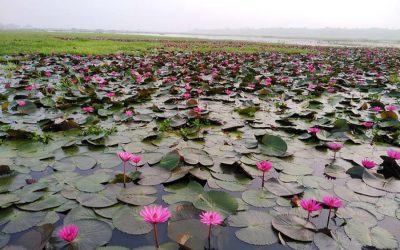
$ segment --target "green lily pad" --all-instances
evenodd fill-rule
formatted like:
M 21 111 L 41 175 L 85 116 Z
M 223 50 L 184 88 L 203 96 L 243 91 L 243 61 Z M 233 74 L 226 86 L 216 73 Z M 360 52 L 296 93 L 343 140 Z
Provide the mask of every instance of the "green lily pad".
M 234 214 L 235 214 L 238 208 L 238 204 L 235 198 L 229 194 L 225 192 L 217 191 L 210 191 L 198 195 L 197 198 L 193 203 L 194 206 L 199 209 L 206 211 L 216 211 L 220 212 L 225 215 Z
M 141 207 L 131 207 L 125 206 L 120 209 L 113 214 L 113 216 L 112 220 L 115 227 L 119 230 L 128 234 L 138 235 L 145 234 L 151 231 L 152 227 L 149 223 L 145 222 L 139 214 L 141 209 Z
M 276 205 L 275 199 L 274 195 L 265 190 L 255 190 L 251 189 L 242 193 L 242 199 L 247 203 L 250 205 L 257 207 L 272 207 Z
M 9 221 L 8 222 L 5 226 L 2 231 L 4 233 L 15 233 L 24 231 L 30 228 L 31 228 L 39 223 L 45 218 L 46 214 L 45 212 L 26 212 L 14 209 L 12 213 L 7 216 L 6 221 Z
M 398 242 L 394 236 L 389 232 L 383 228 L 377 226 L 372 228 L 367 227 L 361 222 L 357 222 L 353 221 L 347 224 L 344 228 L 347 235 L 353 240 L 359 241 L 363 246 L 375 247 L 379 249 L 396 249 L 398 246 Z
M 97 163 L 96 159 L 93 158 L 89 156 L 83 155 L 79 155 L 77 156 L 71 156 L 63 158 L 55 162 L 53 168 L 59 171 L 73 171 L 77 168 L 81 169 L 82 170 L 87 170 L 93 168 Z
M 171 152 L 166 155 L 160 160 L 159 165 L 160 167 L 171 171 L 172 170 L 176 168 L 179 164 L 180 160 L 180 155 L 176 152 Z
M 156 189 L 152 187 L 142 186 L 138 186 L 136 185 L 127 189 L 122 189 L 118 195 L 117 197 L 120 201 L 133 205 L 148 205 L 152 203 L 157 200 L 157 196 L 149 196 L 149 195 L 158 193 Z
M 268 155 L 275 156 L 282 156 L 286 154 L 288 147 L 286 143 L 281 137 L 272 135 L 265 135 L 262 139 L 262 146 L 263 144 L 262 152 Z
M 277 230 L 288 237 L 295 240 L 302 241 L 313 241 L 316 229 L 315 225 L 302 218 L 292 215 L 278 215 L 273 218 L 272 222 L 272 226 Z
M 271 224 L 273 218 L 270 214 L 260 211 L 248 210 L 250 211 L 240 212 L 236 215 L 232 215 L 228 218 L 228 222 L 230 226 L 235 227 L 244 227 L 236 231 L 235 234 L 238 239 L 247 243 L 255 245 L 270 245 L 278 242 L 278 238 L 277 234 L 273 230 Z

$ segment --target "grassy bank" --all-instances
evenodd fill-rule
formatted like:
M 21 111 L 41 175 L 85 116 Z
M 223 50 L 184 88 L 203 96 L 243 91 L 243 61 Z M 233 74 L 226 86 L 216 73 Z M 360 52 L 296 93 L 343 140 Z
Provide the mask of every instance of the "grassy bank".
M 61 53 L 82 54 L 102 54 L 125 53 L 131 54 L 138 53 L 148 50 L 155 49 L 202 52 L 217 51 L 245 53 L 264 52 L 278 52 L 291 54 L 306 53 L 310 51 L 305 48 L 294 46 L 278 44 L 235 41 L 209 40 L 182 38 L 161 37 L 134 35 L 111 34 L 89 33 L 71 33 L 49 32 L 31 32 L 9 31 L 0 31 L 0 55 L 6 55 L 20 53 L 32 53 L 57 54 Z

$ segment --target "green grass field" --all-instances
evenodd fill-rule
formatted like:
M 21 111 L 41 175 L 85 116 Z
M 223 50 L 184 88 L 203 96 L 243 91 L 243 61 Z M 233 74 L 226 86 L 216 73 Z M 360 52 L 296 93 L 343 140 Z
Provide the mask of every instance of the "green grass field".
M 163 50 L 202 52 L 218 51 L 244 53 L 267 52 L 278 52 L 292 54 L 307 53 L 311 51 L 303 47 L 278 44 L 236 41 L 206 40 L 183 38 L 163 37 L 131 35 L 92 33 L 70 33 L 48 32 L 0 31 L 0 55 L 7 55 L 21 53 L 29 53 L 58 54 L 62 53 L 79 54 L 108 54 L 121 53 L 134 54 L 154 49 Z

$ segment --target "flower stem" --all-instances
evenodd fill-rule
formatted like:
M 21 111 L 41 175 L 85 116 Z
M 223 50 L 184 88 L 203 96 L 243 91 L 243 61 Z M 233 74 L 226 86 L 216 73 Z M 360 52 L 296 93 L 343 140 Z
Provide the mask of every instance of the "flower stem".
M 138 172 L 137 164 L 139 163 L 135 163 L 136 172 L 137 170 Z
M 328 219 L 326 228 L 327 227 L 328 229 L 330 220 L 331 210 L 332 208 L 329 208 Z
M 156 223 L 153 223 L 154 233 L 155 242 L 157 250 L 159 247 L 159 245 L 158 236 Z
M 208 249 L 210 250 L 211 248 L 211 229 L 212 225 L 210 223 L 209 227 L 208 238 Z
M 336 158 L 336 151 L 334 151 L 334 161 Z
M 126 188 L 126 163 L 124 160 L 124 166 L 123 164 L 124 170 L 124 179 L 123 177 L 124 184 L 124 188 Z
M 309 222 L 310 216 L 310 212 L 308 212 L 307 222 L 308 220 Z
M 262 190 L 264 187 L 264 182 L 265 172 L 263 172 L 262 181 Z

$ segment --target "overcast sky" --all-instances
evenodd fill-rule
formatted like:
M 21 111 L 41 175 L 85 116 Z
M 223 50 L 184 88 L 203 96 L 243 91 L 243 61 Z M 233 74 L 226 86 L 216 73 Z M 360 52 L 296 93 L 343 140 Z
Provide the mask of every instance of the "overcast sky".
M 65 28 L 112 29 L 138 31 L 153 31 L 182 32 L 197 29 L 247 28 L 295 27 L 322 28 L 326 27 L 345 28 L 367 28 L 374 27 L 400 29 L 400 0 L 0 0 L 0 23 L 5 24 L 29 25 L 40 28 Z

